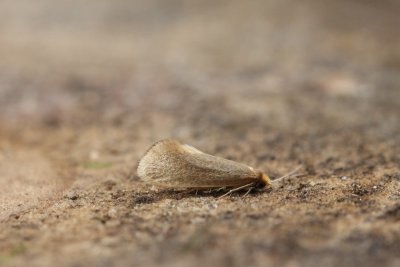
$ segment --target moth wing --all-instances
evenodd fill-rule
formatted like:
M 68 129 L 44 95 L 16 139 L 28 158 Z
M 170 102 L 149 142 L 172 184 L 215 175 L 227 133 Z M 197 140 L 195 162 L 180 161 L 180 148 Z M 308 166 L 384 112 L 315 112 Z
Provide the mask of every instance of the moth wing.
M 153 145 L 139 162 L 138 170 L 138 174 L 144 181 L 162 186 L 169 187 L 202 188 L 229 187 L 239 186 L 255 182 L 259 180 L 259 173 L 255 172 L 254 169 L 244 164 L 239 163 L 207 154 L 189 145 L 183 145 L 176 141 L 172 140 L 164 140 Z

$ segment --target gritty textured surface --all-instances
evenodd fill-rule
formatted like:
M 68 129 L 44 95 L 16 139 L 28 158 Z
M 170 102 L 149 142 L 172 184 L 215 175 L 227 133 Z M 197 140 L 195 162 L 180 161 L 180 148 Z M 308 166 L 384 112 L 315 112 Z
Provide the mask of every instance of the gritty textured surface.
M 400 266 L 400 65 L 399 2 L 395 0 L 371 1 L 284 0 L 256 1 L 75 1 L 0 1 L 0 266 L 140 266 Z M 242 162 L 263 170 L 274 179 L 302 164 L 301 176 L 289 179 L 276 189 L 243 197 L 239 194 L 218 200 L 219 192 L 192 193 L 158 190 L 142 183 L 134 173 L 138 160 L 152 143 L 163 138 L 176 138 L 211 154 Z

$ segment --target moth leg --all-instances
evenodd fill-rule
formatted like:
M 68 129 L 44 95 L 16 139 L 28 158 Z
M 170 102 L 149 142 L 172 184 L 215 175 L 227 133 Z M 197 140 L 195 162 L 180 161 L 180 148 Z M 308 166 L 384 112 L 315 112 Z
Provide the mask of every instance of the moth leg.
M 226 193 L 216 199 L 219 199 L 231 194 L 232 193 L 240 190 L 250 186 L 253 186 L 253 183 L 249 183 L 249 184 L 244 185 L 230 190 Z
M 215 188 L 217 189 L 213 188 L 206 191 L 204 192 L 208 193 L 217 192 L 224 190 L 226 190 L 226 187 L 222 187 L 218 188 Z
M 243 197 L 247 196 L 253 189 L 253 187 L 250 187 L 247 192 L 243 195 Z
M 197 197 L 198 192 L 198 189 L 187 189 L 186 193 L 190 194 L 194 193 Z

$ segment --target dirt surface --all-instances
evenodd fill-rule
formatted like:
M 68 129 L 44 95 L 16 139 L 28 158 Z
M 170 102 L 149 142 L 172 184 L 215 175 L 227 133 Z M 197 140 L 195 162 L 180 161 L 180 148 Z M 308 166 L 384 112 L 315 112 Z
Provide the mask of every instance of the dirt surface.
M 290 1 L 72 1 L 0 1 L 0 266 L 327 266 L 400 266 L 400 22 L 398 1 Z M 212 154 L 238 161 L 263 170 L 275 179 L 301 165 L 298 176 L 287 179 L 273 189 L 244 196 L 241 192 L 218 200 L 219 192 L 194 193 L 154 188 L 141 182 L 135 172 L 138 160 L 152 143 L 163 138 L 174 138 Z

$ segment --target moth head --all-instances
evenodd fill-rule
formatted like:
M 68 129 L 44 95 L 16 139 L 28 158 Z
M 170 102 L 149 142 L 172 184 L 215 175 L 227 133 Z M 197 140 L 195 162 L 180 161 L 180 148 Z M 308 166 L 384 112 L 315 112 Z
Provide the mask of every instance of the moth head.
M 262 188 L 271 186 L 271 181 L 269 177 L 270 176 L 268 176 L 264 173 L 260 171 L 258 171 L 259 179 L 259 183 L 258 181 L 257 187 Z

